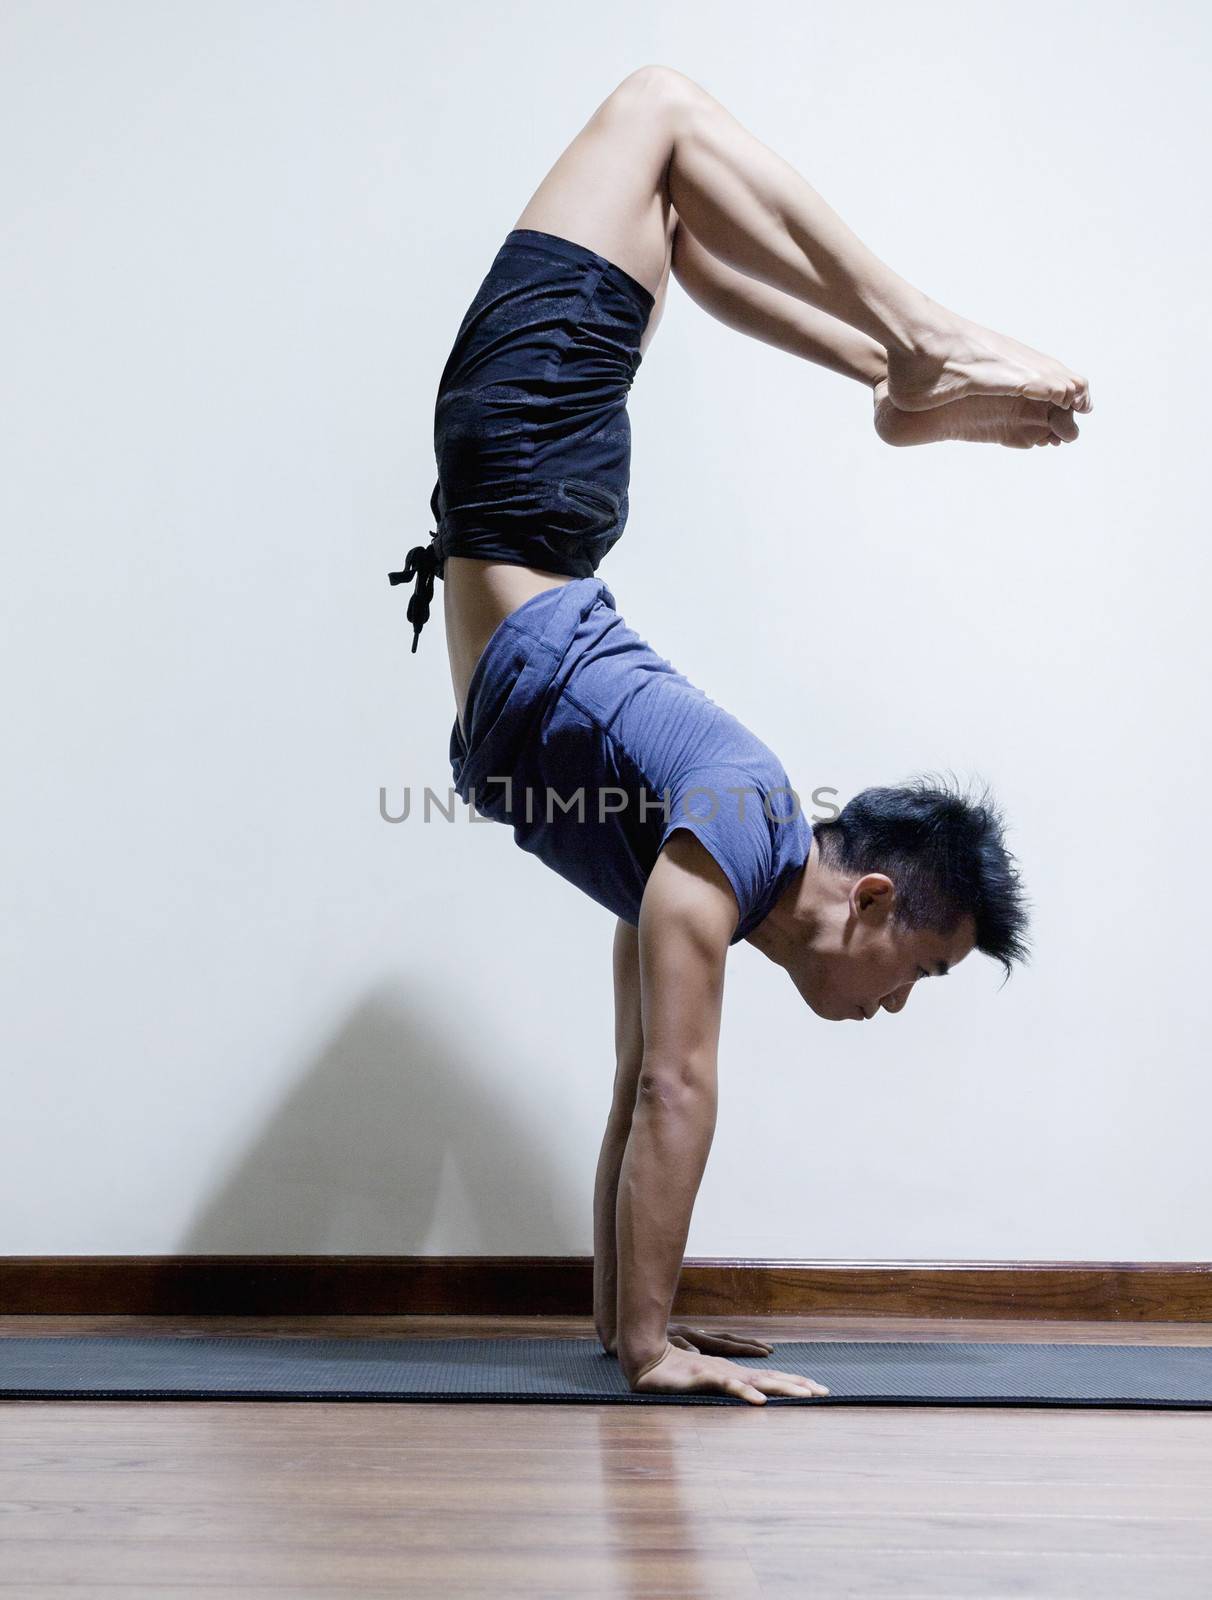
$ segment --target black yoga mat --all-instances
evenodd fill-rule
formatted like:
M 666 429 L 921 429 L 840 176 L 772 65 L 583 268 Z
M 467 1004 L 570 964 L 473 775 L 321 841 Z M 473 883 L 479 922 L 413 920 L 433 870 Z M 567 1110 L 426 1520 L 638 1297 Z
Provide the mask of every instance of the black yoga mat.
M 702 1404 L 746 1405 L 751 1402 L 725 1395 L 649 1395 L 629 1393 L 616 1359 L 606 1356 L 596 1338 L 400 1339 L 189 1336 L 0 1337 L 0 1398 L 276 1400 Z M 919 1404 L 1197 1408 L 1212 1407 L 1212 1347 L 1048 1344 L 789 1341 L 777 1344 L 771 1357 L 747 1358 L 741 1365 L 805 1374 L 830 1387 L 830 1395 L 810 1400 L 768 1395 L 766 1405 Z

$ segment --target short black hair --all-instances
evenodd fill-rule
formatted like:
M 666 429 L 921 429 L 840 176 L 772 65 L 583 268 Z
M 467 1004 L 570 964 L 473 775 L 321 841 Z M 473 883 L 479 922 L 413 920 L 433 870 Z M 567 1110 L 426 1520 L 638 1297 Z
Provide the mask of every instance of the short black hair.
M 952 932 L 967 913 L 975 919 L 976 949 L 1000 962 L 1009 978 L 1013 962 L 1028 960 L 1028 906 L 1015 861 L 1003 842 L 1003 817 L 986 789 L 978 794 L 965 794 L 955 782 L 927 774 L 897 786 L 867 788 L 852 798 L 834 820 L 813 824 L 823 865 L 858 874 L 884 872 L 896 885 L 894 920 L 909 928 L 929 928 L 944 934 Z

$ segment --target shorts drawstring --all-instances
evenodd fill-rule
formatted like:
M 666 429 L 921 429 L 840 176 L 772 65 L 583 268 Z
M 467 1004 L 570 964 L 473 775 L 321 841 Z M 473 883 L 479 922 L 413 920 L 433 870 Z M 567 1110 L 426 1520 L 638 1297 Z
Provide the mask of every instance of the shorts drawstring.
M 439 563 L 436 551 L 436 532 L 428 545 L 418 545 L 408 551 L 404 568 L 388 574 L 390 584 L 394 585 L 416 579 L 416 585 L 408 603 L 406 617 L 415 629 L 410 652 L 416 652 L 421 630 L 429 617 Z

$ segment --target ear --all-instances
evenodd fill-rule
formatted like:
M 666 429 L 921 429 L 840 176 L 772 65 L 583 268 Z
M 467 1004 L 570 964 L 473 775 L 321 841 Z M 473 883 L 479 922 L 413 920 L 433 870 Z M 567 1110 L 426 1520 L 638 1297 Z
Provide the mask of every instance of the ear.
M 880 924 L 888 917 L 895 900 L 895 885 L 889 877 L 880 873 L 868 873 L 857 880 L 851 890 L 850 900 L 852 912 L 861 919 L 869 923 Z

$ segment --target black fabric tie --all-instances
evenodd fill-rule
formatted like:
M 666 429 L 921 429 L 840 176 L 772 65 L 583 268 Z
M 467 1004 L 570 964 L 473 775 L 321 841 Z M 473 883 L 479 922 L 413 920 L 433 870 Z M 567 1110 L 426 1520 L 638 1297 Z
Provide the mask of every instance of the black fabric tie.
M 394 585 L 416 579 L 416 586 L 408 604 L 406 615 L 415 630 L 411 650 L 415 654 L 421 630 L 429 617 L 438 565 L 434 544 L 431 539 L 431 544 L 414 546 L 407 554 L 404 569 L 388 574 L 389 582 Z

